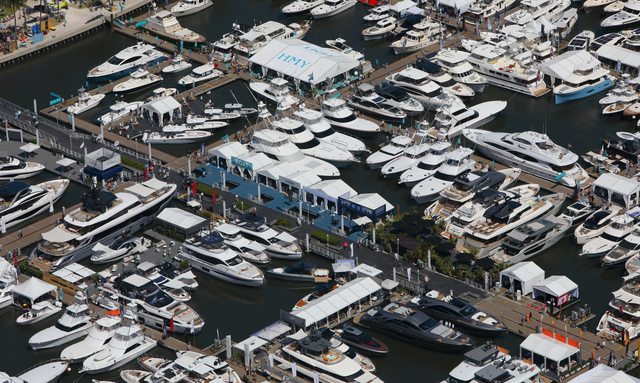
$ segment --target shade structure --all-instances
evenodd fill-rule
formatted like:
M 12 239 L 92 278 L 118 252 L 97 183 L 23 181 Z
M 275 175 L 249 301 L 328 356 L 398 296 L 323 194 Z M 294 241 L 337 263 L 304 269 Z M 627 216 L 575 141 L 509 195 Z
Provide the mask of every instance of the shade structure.
M 577 377 L 567 382 L 569 383 L 640 383 L 640 379 L 629 375 L 622 371 L 603 364 L 600 364 L 595 367 L 581 374 Z
M 69 167 L 74 164 L 76 163 L 76 161 L 70 158 L 63 158 L 57 161 L 56 160 L 56 164 L 61 166 L 62 167 Z
M 282 321 L 277 321 L 264 328 L 253 334 L 253 336 L 263 339 L 267 341 L 272 341 L 289 332 L 291 328 L 288 324 Z
M 561 342 L 549 336 L 541 334 L 535 333 L 529 335 L 522 343 L 520 346 L 521 350 L 525 350 L 545 358 L 546 359 L 558 363 L 564 361 L 573 356 L 581 352 L 579 349 L 566 343 Z
M 53 285 L 34 277 L 32 277 L 24 282 L 14 287 L 12 291 L 12 295 L 19 295 L 24 297 L 32 301 L 44 295 L 48 294 L 57 290 L 56 286 Z
M 545 276 L 544 270 L 543 270 L 533 262 L 529 261 L 525 261 L 514 265 L 500 272 L 500 279 L 502 286 L 515 293 L 516 293 L 519 289 L 524 296 L 532 292 L 534 285 L 540 283 L 544 280 Z
M 40 149 L 40 146 L 33 143 L 28 143 L 26 144 L 21 146 L 20 149 L 22 152 L 31 153 L 35 152 L 36 150 Z
M 157 122 L 161 127 L 167 122 L 173 122 L 175 118 L 178 118 L 182 116 L 181 104 L 174 98 L 170 96 L 157 99 L 143 105 L 142 107 L 143 111 L 148 113 L 153 121 Z
M 190 231 L 196 228 L 200 228 L 202 225 L 207 223 L 207 219 L 197 215 L 188 212 L 178 208 L 166 208 L 157 216 L 157 220 L 165 222 L 183 230 Z

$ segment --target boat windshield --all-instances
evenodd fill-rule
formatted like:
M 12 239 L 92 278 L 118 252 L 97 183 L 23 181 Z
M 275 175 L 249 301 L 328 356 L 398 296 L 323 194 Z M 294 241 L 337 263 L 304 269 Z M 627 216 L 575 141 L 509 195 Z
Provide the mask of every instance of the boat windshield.
M 628 250 L 635 250 L 639 245 L 638 243 L 632 242 L 626 239 L 619 243 L 619 245 L 620 247 Z
M 431 329 L 438 325 L 438 321 L 432 318 L 429 318 L 419 325 L 419 328 L 426 331 Z
M 240 265 L 243 261 L 240 256 L 237 256 L 232 258 L 226 262 L 228 266 L 235 266 Z

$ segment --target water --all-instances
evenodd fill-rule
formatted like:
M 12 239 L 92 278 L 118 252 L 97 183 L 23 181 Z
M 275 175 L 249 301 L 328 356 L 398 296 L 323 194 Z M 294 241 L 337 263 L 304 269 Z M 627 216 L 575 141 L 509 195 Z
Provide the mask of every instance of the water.
M 635 122 L 614 117 L 604 118 L 597 103 L 598 96 L 561 105 L 555 105 L 551 95 L 536 99 L 489 86 L 486 92 L 474 98 L 471 103 L 500 99 L 509 101 L 508 108 L 486 129 L 511 132 L 529 130 L 545 131 L 559 145 L 570 145 L 577 154 L 600 148 L 600 137 L 611 135 L 620 130 L 633 130 Z M 22 64 L 4 69 L 0 73 L 0 96 L 30 108 L 35 97 L 40 107 L 48 105 L 50 91 L 69 98 L 84 84 L 86 71 L 132 43 L 132 39 L 105 30 L 96 33 L 81 41 L 64 46 L 48 54 L 35 57 Z M 261 289 L 253 289 L 229 285 L 200 275 L 200 289 L 194 294 L 193 307 L 206 318 L 207 324 L 195 342 L 201 347 L 213 343 L 217 329 L 221 335 L 231 334 L 237 341 L 278 319 L 280 309 L 289 310 L 297 300 L 309 292 L 310 288 L 304 285 L 271 280 Z M 611 292 L 620 286 L 621 269 L 602 270 L 596 261 L 577 258 L 578 248 L 568 237 L 535 260 L 549 275 L 565 274 L 579 284 L 581 298 L 600 316 L 605 310 Z M 379 337 L 392 348 L 388 357 L 375 360 L 379 376 L 387 382 L 414 381 L 439 382 L 461 359 L 460 355 L 439 353 L 421 349 L 383 336 Z M 229 31 L 232 22 L 250 24 L 270 20 L 292 22 L 300 18 L 288 20 L 279 12 L 285 1 L 238 0 L 218 2 L 211 8 L 201 13 L 181 19 L 183 25 L 204 34 L 212 41 Z M 363 42 L 360 35 L 362 27 L 359 18 L 368 10 L 366 6 L 359 5 L 343 14 L 326 20 L 315 21 L 306 40 L 323 46 L 326 39 L 344 37 L 353 48 L 363 51 L 369 60 L 380 65 L 393 60 L 393 54 L 384 41 Z M 6 343 L 12 347 L 0 361 L 0 369 L 13 374 L 37 362 L 58 356 L 61 348 L 35 352 L 29 349 L 27 341 L 33 333 L 51 324 L 52 320 L 23 329 L 14 324 L 17 313 L 11 308 L 0 312 L 0 326 L 5 329 Z M 409 198 L 409 189 L 397 186 L 395 180 L 384 180 L 360 163 L 341 170 L 343 179 L 359 192 L 378 192 L 402 210 L 420 208 Z M 205 100 L 211 99 L 217 105 L 235 101 L 234 96 L 242 103 L 253 104 L 253 98 L 243 83 L 236 82 L 203 96 Z M 600 35 L 598 14 L 580 15 L 574 34 L 588 27 Z M 81 186 L 73 183 L 56 207 L 74 205 L 81 191 Z M 254 121 L 242 120 L 215 134 L 214 140 L 225 134 L 233 134 Z M 506 336 L 498 341 L 517 353 L 518 337 Z M 197 146 L 162 147 L 173 155 L 181 155 Z M 175 86 L 180 75 L 165 76 L 165 87 Z M 102 106 L 86 116 L 92 120 L 108 110 Z M 380 137 L 366 142 L 373 151 L 385 138 Z M 151 93 L 147 91 L 125 97 L 127 100 L 142 99 Z M 32 181 L 37 183 L 55 176 L 45 173 Z M 117 373 L 110 373 L 100 378 L 115 380 Z M 115 100 L 110 94 L 102 105 L 108 105 Z M 595 327 L 597 319 L 587 324 L 590 329 Z M 73 381 L 78 377 L 74 372 L 67 381 Z M 78 381 L 89 381 L 85 376 Z M 160 348 L 154 353 L 164 353 Z

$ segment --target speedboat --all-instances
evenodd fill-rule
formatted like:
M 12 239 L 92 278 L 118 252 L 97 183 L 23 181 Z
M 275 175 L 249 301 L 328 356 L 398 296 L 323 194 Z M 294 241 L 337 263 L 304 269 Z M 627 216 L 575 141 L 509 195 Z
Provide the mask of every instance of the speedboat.
M 381 341 L 371 336 L 359 328 L 350 325 L 346 325 L 341 328 L 335 330 L 335 336 L 344 343 L 366 354 L 378 356 L 383 356 L 387 354 L 389 350 L 388 346 Z
M 640 234 L 637 230 L 628 235 L 621 241 L 614 246 L 610 251 L 605 254 L 601 261 L 602 267 L 624 266 L 629 259 L 637 254 L 640 254 Z
M 470 53 L 456 50 L 447 49 L 439 50 L 434 59 L 441 65 L 444 70 L 450 74 L 452 78 L 460 83 L 468 86 L 476 92 L 482 93 L 488 82 L 487 78 L 477 73 L 466 59 L 470 56 Z
M 425 20 L 413 25 L 412 29 L 399 39 L 391 43 L 390 46 L 394 51 L 395 54 L 403 54 L 415 52 L 437 43 L 438 37 L 442 35 L 442 31 L 443 27 L 438 23 L 426 18 Z
M 67 112 L 76 115 L 83 113 L 95 107 L 103 100 L 106 95 L 102 93 L 97 93 L 92 95 L 81 88 L 76 102 L 68 107 L 67 108 Z
M 493 132 L 477 129 L 466 129 L 462 132 L 466 138 L 475 144 L 478 150 L 485 154 L 490 159 L 495 160 L 509 166 L 518 167 L 527 173 L 562 184 L 570 188 L 584 187 L 588 185 L 589 175 L 577 162 L 579 158 L 575 153 L 552 142 L 547 135 L 531 131 L 516 133 L 507 133 Z
M 371 8 L 363 18 L 365 23 L 375 23 L 390 16 L 390 6 L 385 4 Z
M 385 98 L 377 94 L 374 87 L 370 84 L 364 83 L 365 84 L 360 84 L 348 101 L 349 105 L 364 112 L 372 114 L 384 119 L 391 120 L 401 120 L 407 117 L 407 113 L 393 105 Z
M 313 264 L 302 262 L 297 262 L 293 264 L 285 267 L 274 268 L 267 271 L 267 275 L 272 278 L 293 281 L 306 282 L 321 283 L 325 283 L 329 281 L 329 269 L 319 268 Z
M 327 161 L 339 167 L 348 165 L 357 161 L 352 153 L 349 151 L 341 149 L 334 145 L 317 139 L 312 132 L 307 129 L 302 122 L 285 116 L 284 118 L 274 121 L 272 125 L 274 129 L 286 134 L 291 142 L 300 148 L 301 151 L 306 155 Z
M 340 98 L 330 98 L 322 101 L 322 112 L 324 116 L 330 123 L 332 125 L 337 128 L 359 136 L 369 136 L 381 131 L 381 129 L 376 123 L 359 117 L 347 106 L 347 102 Z
M 204 36 L 181 26 L 175 16 L 170 11 L 162 10 L 147 18 L 143 26 L 146 29 L 152 33 L 169 40 L 188 44 L 205 43 L 206 39 Z
M 39 174 L 45 170 L 45 166 L 37 162 L 25 161 L 13 156 L 4 156 L 0 158 L 0 180 L 13 180 L 30 178 Z
M 599 258 L 611 250 L 625 238 L 635 230 L 637 225 L 635 219 L 631 216 L 627 214 L 622 214 L 612 218 L 609 224 L 605 228 L 600 236 L 590 239 L 583 245 L 579 255 L 585 256 L 589 258 Z
M 327 18 L 336 15 L 356 6 L 357 0 L 325 0 L 323 4 L 316 7 L 311 10 L 311 16 L 315 19 Z
M 276 104 L 280 110 L 285 110 L 299 104 L 300 100 L 296 97 L 290 94 L 287 80 L 280 78 L 272 78 L 269 83 L 254 81 L 250 82 L 249 85 L 250 89 L 262 97 Z
M 589 240 L 600 236 L 604 231 L 613 217 L 617 215 L 618 209 L 610 209 L 605 207 L 595 211 L 588 216 L 586 220 L 575 229 L 574 234 L 577 244 L 582 245 L 589 241 Z
M 302 258 L 302 249 L 298 244 L 296 238 L 285 232 L 279 232 L 268 226 L 265 222 L 265 218 L 252 213 L 243 214 L 243 215 L 229 224 L 239 229 L 239 233 L 245 237 L 256 241 L 266 246 L 265 252 L 272 258 L 291 260 L 298 260 Z
M 311 11 L 312 9 L 324 4 L 325 0 L 296 0 L 283 7 L 282 11 L 285 15 L 290 16 L 299 15 Z
M 148 246 L 144 242 L 143 238 L 137 237 L 131 238 L 121 237 L 108 247 L 98 242 L 92 249 L 94 253 L 91 257 L 91 261 L 95 264 L 102 264 L 114 262 L 122 259 L 127 256 L 142 253 L 147 250 Z
M 118 93 L 124 93 L 137 91 L 153 85 L 160 82 L 163 80 L 161 76 L 148 72 L 145 68 L 140 68 L 130 74 L 130 78 L 123 82 L 119 83 L 113 87 L 113 92 Z
M 446 103 L 437 109 L 433 122 L 433 126 L 431 129 L 427 128 L 427 132 L 434 131 L 431 135 L 443 139 L 450 139 L 459 136 L 465 129 L 473 129 L 481 127 L 492 121 L 507 107 L 507 101 L 487 101 L 482 103 L 474 105 L 468 108 L 464 107 L 459 107 L 456 102 Z
M 636 252 L 630 257 L 629 257 L 625 263 L 625 269 L 628 275 L 623 279 L 628 280 L 637 277 L 640 273 L 640 252 Z
M 10 306 L 13 302 L 13 298 L 12 293 L 13 288 L 18 282 L 18 276 L 16 267 L 11 263 L 10 263 L 3 258 L 0 258 L 0 309 Z
M 188 261 L 192 267 L 221 280 L 231 283 L 245 286 L 258 287 L 264 283 L 264 276 L 261 270 L 252 264 L 243 259 L 234 251 L 227 246 L 223 237 L 216 231 L 202 231 L 189 238 L 182 245 L 178 254 L 178 258 Z
M 227 127 L 229 123 L 220 119 L 219 119 L 212 115 L 198 116 L 192 114 L 188 114 L 185 120 L 186 124 L 176 125 L 166 125 L 163 127 L 163 131 L 167 132 L 166 128 L 169 126 L 172 126 L 185 128 L 185 130 L 214 130 L 221 129 Z
M 223 76 L 223 72 L 215 68 L 214 64 L 208 63 L 197 67 L 192 70 L 191 74 L 185 76 L 181 78 L 178 82 L 179 85 L 184 86 L 194 86 L 198 83 L 209 80 L 217 78 Z
M 207 131 L 195 130 L 180 130 L 182 131 L 170 132 L 150 132 L 152 133 L 144 132 L 142 139 L 143 143 L 158 144 L 188 144 L 203 141 L 212 137 L 213 133 Z
M 459 382 L 474 383 L 475 374 L 486 367 L 495 366 L 503 366 L 512 359 L 507 350 L 490 343 L 486 343 L 465 353 L 463 361 L 458 364 L 455 368 L 451 370 L 447 378 L 440 383 L 455 383 Z
M 577 225 L 584 220 L 594 212 L 594 209 L 587 203 L 580 201 L 573 203 L 566 208 L 559 216 L 559 217 L 570 220 L 573 226 Z
M 432 61 L 424 59 L 416 61 L 417 68 L 427 73 L 428 78 L 440 86 L 450 94 L 454 96 L 467 98 L 475 96 L 475 91 L 469 86 L 459 82 L 452 77 L 448 72 L 444 70 L 442 66 Z
M 604 28 L 611 27 L 619 27 L 626 26 L 640 22 L 640 1 L 636 0 L 628 0 L 622 10 L 604 19 L 599 25 Z
M 383 307 L 378 306 L 367 311 L 359 320 L 362 325 L 395 338 L 423 347 L 446 352 L 459 352 L 473 347 L 473 341 L 467 336 L 456 330 L 445 325 L 421 311 L 416 305 L 412 304 L 405 306 L 398 303 L 390 303 Z
M 118 314 L 117 309 L 100 318 L 96 322 L 95 326 L 91 328 L 86 338 L 65 348 L 61 353 L 60 358 L 64 360 L 68 360 L 74 363 L 79 362 L 100 351 L 111 339 L 121 324 L 122 319 Z
M 419 162 L 403 172 L 400 176 L 399 183 L 411 187 L 415 185 L 419 182 L 435 174 L 438 169 L 446 159 L 446 153 L 451 147 L 451 143 L 448 141 L 438 141 L 432 144 L 431 144 L 429 153 L 422 157 Z
M 336 132 L 332 127 L 328 120 L 324 118 L 322 112 L 302 107 L 294 113 L 294 117 L 298 119 L 320 141 L 334 146 L 339 149 L 355 153 L 369 152 L 365 145 L 361 140 L 343 133 Z
M 266 247 L 256 241 L 244 237 L 240 234 L 240 230 L 234 225 L 223 223 L 214 227 L 214 230 L 218 232 L 222 237 L 226 246 L 237 253 L 241 257 L 245 260 L 254 264 L 265 265 L 271 262 L 271 258 L 266 253 Z
M 482 336 L 496 336 L 507 332 L 507 327 L 500 323 L 500 321 L 488 314 L 483 312 L 468 302 L 452 295 L 445 295 L 436 290 L 432 290 L 423 296 L 417 297 L 411 300 L 421 311 L 434 318 L 444 322 L 449 322 L 459 328 L 463 328 L 470 333 Z
M 60 199 L 70 183 L 69 179 L 50 180 L 36 185 L 30 185 L 22 181 L 12 181 L 4 185 L 0 186 L 0 227 L 5 231 L 10 228 L 38 215 L 48 210 L 51 212 L 55 203 Z
M 130 103 L 123 101 L 118 101 L 109 107 L 110 111 L 108 113 L 104 114 L 98 118 L 98 122 L 102 125 L 107 125 L 112 124 L 120 120 L 126 116 L 137 112 L 141 108 L 144 103 L 143 101 L 135 101 Z
M 597 9 L 606 7 L 606 6 L 615 2 L 617 0 L 585 0 L 582 6 L 585 12 L 585 13 L 589 13 Z
M 618 0 L 606 5 L 603 9 L 603 14 L 614 14 L 619 12 L 623 10 L 627 2 L 626 0 Z
M 178 17 L 190 15 L 201 11 L 213 5 L 212 0 L 182 0 L 175 5 L 169 10 L 174 16 Z
M 459 98 L 444 91 L 442 87 L 430 79 L 428 73 L 413 67 L 408 67 L 399 72 L 393 73 L 386 77 L 386 80 L 403 89 L 411 96 L 430 109 L 434 109 L 442 106 L 446 104 L 456 108 L 464 108 L 464 104 Z
M 157 100 L 158 100 L 171 96 L 175 95 L 177 93 L 177 89 L 175 88 L 170 88 L 158 87 L 152 91 L 152 95 L 147 98 L 145 102 L 151 102 Z
M 223 110 L 224 113 L 238 113 L 242 116 L 244 117 L 254 115 L 258 113 L 258 111 L 256 108 L 248 107 L 244 107 L 243 104 L 237 103 L 228 103 L 224 105 Z
M 404 89 L 394 85 L 387 85 L 376 88 L 377 94 L 385 98 L 389 104 L 393 105 L 405 112 L 409 116 L 414 116 L 423 114 L 424 110 L 424 106 L 414 98 L 409 95 Z
M 173 58 L 171 63 L 162 69 L 162 73 L 177 73 L 191 68 L 192 64 L 185 59 L 181 54 L 176 54 Z M 205 1 L 210 1 L 208 0 L 202 0 Z M 193 1 L 189 0 L 187 1 Z M 194 1 L 200 1 L 196 0 Z
M 386 145 L 381 147 L 381 149 L 373 153 L 367 157 L 366 162 L 369 167 L 373 169 L 380 168 L 390 161 L 402 155 L 406 149 L 412 145 L 414 139 L 403 135 L 393 137 Z
M 54 315 L 62 310 L 62 303 L 58 301 L 51 302 L 49 301 L 41 301 L 32 305 L 31 309 L 23 314 L 21 314 L 16 320 L 17 325 L 28 325 L 32 324 L 37 323 L 45 319 Z
M 67 307 L 62 317 L 58 319 L 57 324 L 40 331 L 34 335 L 29 340 L 29 345 L 35 350 L 55 347 L 64 344 L 81 337 L 87 334 L 94 325 L 92 321 L 86 299 L 86 295 L 82 291 L 77 291 L 74 297 L 74 303 Z
M 429 153 L 431 149 L 431 144 L 427 143 L 421 143 L 409 147 L 405 150 L 402 155 L 386 163 L 381 169 L 381 173 L 384 177 L 396 175 L 405 171 L 421 161 L 421 159 Z
M 239 119 L 243 117 L 243 115 L 240 110 L 229 110 L 222 108 L 216 108 L 209 103 L 205 105 L 204 114 L 209 121 L 230 121 Z
M 347 41 L 342 38 L 338 38 L 334 39 L 325 41 L 325 44 L 331 48 L 342 53 L 350 56 L 359 61 L 364 61 L 365 57 L 361 52 L 356 51 L 345 42 Z
M 87 76 L 90 80 L 101 81 L 114 80 L 125 76 L 134 71 L 138 68 L 147 65 L 151 66 L 163 61 L 167 58 L 164 54 L 157 50 L 153 45 L 139 42 L 137 44 L 126 48 L 116 54 L 103 63 L 89 71 Z
M 365 41 L 373 40 L 377 39 L 381 39 L 389 35 L 392 31 L 396 29 L 398 25 L 398 20 L 392 16 L 388 17 L 378 21 L 372 26 L 365 28 L 362 32 L 363 37 Z
M 442 191 L 454 183 L 455 178 L 463 174 L 472 170 L 475 166 L 475 161 L 470 158 L 474 150 L 464 147 L 459 147 L 451 152 L 446 153 L 446 159 L 444 162 L 433 175 L 421 181 L 414 186 L 411 191 L 411 196 L 419 203 L 423 203 L 431 201 L 439 196 Z

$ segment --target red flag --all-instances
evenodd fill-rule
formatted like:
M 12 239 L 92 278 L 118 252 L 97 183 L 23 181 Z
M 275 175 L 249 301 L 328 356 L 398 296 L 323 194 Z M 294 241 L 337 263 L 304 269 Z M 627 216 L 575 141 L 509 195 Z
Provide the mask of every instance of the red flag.
M 214 204 L 215 206 L 216 200 L 216 194 L 215 190 L 212 185 L 212 204 Z
M 173 318 L 171 318 L 169 324 L 169 326 L 171 333 L 174 333 L 174 322 Z
M 13 263 L 15 268 L 18 268 L 19 266 L 17 252 L 14 251 L 13 254 Z
M 621 303 L 619 306 L 619 310 L 622 315 L 623 312 L 623 306 Z
M 192 182 L 191 187 L 192 191 L 192 195 L 195 197 L 197 195 L 197 191 L 196 187 L 197 185 L 195 180 L 193 181 Z
M 148 166 L 145 166 L 145 181 L 147 181 L 149 176 L 149 170 Z

